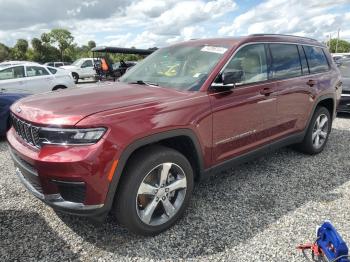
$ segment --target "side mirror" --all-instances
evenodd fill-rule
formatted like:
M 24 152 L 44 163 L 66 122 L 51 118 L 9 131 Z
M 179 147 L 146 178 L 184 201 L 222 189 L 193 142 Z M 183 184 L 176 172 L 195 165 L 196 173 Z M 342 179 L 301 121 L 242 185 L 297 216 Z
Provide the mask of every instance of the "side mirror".
M 219 75 L 215 81 L 212 85 L 213 88 L 217 91 L 227 91 L 235 87 L 235 83 L 240 82 L 243 72 L 241 71 L 233 71 L 231 72 L 225 72 Z
M 243 72 L 241 71 L 227 71 L 229 72 L 224 72 L 222 75 L 222 81 L 223 85 L 236 84 L 234 83 L 240 82 L 241 76 L 242 78 Z

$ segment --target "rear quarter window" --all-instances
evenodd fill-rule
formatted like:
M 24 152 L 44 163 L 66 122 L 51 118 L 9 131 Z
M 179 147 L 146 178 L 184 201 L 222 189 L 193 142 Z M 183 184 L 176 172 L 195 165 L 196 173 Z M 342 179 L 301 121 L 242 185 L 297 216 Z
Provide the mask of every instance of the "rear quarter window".
M 307 59 L 309 67 L 310 73 L 316 73 L 325 72 L 329 70 L 329 65 L 326 57 L 321 47 L 309 46 L 303 46 Z
M 281 79 L 298 76 L 302 75 L 302 70 L 297 46 L 293 44 L 269 44 L 270 48 L 272 61 L 272 79 Z
M 52 74 L 56 74 L 57 73 L 57 69 L 51 68 L 52 67 L 47 67 L 47 68 Z

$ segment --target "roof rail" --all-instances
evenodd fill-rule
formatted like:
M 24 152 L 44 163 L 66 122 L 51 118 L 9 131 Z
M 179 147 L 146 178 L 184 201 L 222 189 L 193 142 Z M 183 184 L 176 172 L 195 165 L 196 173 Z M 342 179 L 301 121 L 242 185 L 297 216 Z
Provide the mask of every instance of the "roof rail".
M 317 42 L 319 42 L 315 39 L 307 37 L 299 36 L 284 34 L 277 34 L 267 33 L 263 34 L 265 33 L 262 33 L 258 34 L 252 34 L 248 36 L 285 36 L 298 38 L 302 38 L 310 40 Z

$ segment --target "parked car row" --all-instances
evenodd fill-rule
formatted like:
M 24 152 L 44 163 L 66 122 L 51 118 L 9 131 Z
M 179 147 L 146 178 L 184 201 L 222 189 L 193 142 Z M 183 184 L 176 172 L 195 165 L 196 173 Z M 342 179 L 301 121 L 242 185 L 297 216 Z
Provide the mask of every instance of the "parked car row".
M 28 63 L 24 63 L 26 64 L 21 64 L 9 66 L 0 69 L 0 89 L 2 92 L 13 93 L 27 93 L 34 94 L 62 89 L 71 88 L 75 86 L 72 75 L 68 71 L 57 68 Z
M 0 136 L 4 134 L 9 126 L 9 108 L 12 103 L 21 98 L 27 95 L 36 94 L 53 91 L 76 87 L 75 86 L 74 80 L 70 72 L 62 69 L 41 65 L 36 63 L 20 62 L 10 62 L 0 68 Z

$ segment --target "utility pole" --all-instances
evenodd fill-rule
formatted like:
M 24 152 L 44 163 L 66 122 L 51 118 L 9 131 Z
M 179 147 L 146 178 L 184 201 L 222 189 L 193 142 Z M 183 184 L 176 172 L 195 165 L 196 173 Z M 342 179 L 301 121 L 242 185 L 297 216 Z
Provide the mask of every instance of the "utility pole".
M 339 27 L 338 32 L 336 44 L 336 52 L 335 50 L 336 54 L 338 51 L 338 47 L 339 37 L 340 29 Z

